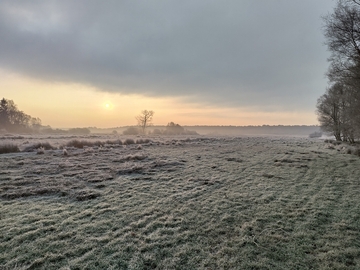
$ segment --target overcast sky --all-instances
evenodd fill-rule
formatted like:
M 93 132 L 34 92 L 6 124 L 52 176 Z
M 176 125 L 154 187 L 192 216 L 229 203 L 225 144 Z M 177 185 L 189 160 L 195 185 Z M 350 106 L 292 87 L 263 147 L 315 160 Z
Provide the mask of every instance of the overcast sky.
M 126 95 L 138 95 L 147 98 L 180 98 L 185 105 L 193 104 L 221 108 L 246 108 L 255 112 L 307 112 L 313 115 L 312 120 L 303 121 L 316 123 L 315 106 L 316 100 L 325 90 L 327 81 L 324 75 L 328 67 L 327 58 L 329 54 L 325 45 L 322 30 L 323 22 L 321 17 L 332 11 L 336 1 L 329 0 L 239 0 L 227 1 L 199 0 L 156 0 L 150 1 L 122 0 L 93 1 L 89 0 L 29 1 L 0 0 L 0 69 L 3 74 L 15 74 L 21 78 L 29 78 L 46 83 L 58 83 L 90 87 L 93 91 Z

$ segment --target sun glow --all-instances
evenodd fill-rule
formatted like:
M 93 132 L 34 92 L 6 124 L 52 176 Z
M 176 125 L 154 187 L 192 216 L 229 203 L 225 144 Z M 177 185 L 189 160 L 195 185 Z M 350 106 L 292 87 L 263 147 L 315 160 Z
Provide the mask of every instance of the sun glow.
M 104 104 L 103 102 L 103 107 L 107 110 L 112 110 L 114 108 L 113 104 L 109 102 L 105 102 Z

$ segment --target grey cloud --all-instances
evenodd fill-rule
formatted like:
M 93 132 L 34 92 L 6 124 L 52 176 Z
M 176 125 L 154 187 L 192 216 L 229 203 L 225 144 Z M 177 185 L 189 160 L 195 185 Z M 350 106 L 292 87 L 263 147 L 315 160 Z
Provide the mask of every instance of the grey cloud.
M 327 66 L 327 54 L 321 30 L 321 16 L 331 11 L 335 2 L 327 0 L 290 1 L 286 0 L 268 1 L 202 1 L 198 0 L 170 1 L 50 1 L 0 1 L 0 68 L 45 80 L 84 83 L 97 87 L 101 91 L 128 93 L 141 93 L 154 96 L 178 96 L 224 106 L 252 106 L 270 109 L 313 109 L 316 99 L 324 90 L 326 83 L 324 76 Z

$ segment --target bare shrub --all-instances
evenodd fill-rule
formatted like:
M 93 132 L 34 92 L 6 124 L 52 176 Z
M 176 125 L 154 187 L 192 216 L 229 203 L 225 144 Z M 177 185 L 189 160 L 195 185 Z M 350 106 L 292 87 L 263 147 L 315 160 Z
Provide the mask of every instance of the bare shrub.
M 13 153 L 20 152 L 20 150 L 17 145 L 11 144 L 2 144 L 4 145 L 0 145 L 0 154 Z

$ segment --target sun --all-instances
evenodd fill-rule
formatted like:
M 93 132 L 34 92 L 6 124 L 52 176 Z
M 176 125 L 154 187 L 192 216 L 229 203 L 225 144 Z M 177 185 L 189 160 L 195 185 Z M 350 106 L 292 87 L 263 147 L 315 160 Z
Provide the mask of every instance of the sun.
M 112 103 L 110 102 L 104 102 L 102 105 L 104 109 L 105 110 L 109 111 L 114 109 L 114 107 Z

